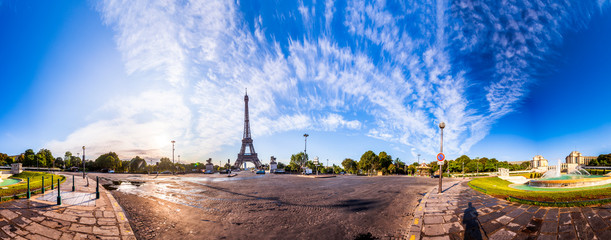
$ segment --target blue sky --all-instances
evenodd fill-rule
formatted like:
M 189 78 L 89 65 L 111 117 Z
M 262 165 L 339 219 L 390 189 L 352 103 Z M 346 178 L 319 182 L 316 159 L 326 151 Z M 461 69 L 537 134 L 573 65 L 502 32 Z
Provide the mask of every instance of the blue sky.
M 253 145 L 264 163 L 273 155 L 283 162 L 304 148 L 303 133 L 308 133 L 309 156 L 336 163 L 347 157 L 358 159 L 367 150 L 384 151 L 407 162 L 414 162 L 418 153 L 429 162 L 439 150 L 439 120 L 447 123 L 444 132 L 444 151 L 450 160 L 462 154 L 512 161 L 526 160 L 540 154 L 554 162 L 575 149 L 589 156 L 611 152 L 611 110 L 607 92 L 611 84 L 611 13 L 609 1 L 524 1 L 520 3 L 484 3 L 476 1 L 228 1 L 99 1 L 64 1 L 52 4 L 46 1 L 0 1 L 0 75 L 4 98 L 0 105 L 0 152 L 18 154 L 29 148 L 50 148 L 56 156 L 86 145 L 89 157 L 113 150 L 126 160 L 138 155 L 154 159 L 171 155 L 171 140 L 177 140 L 176 153 L 185 162 L 202 161 L 206 158 L 235 160 L 242 136 L 244 87 L 249 89 Z

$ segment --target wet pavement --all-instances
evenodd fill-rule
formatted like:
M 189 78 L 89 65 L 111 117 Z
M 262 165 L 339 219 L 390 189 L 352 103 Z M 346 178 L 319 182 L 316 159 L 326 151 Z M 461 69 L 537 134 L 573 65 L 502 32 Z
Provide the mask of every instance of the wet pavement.
M 116 189 L 111 192 L 128 214 L 134 231 L 139 239 L 335 239 L 353 239 L 357 236 L 370 234 L 381 239 L 401 239 L 407 237 L 408 224 L 411 220 L 414 207 L 423 196 L 437 183 L 436 179 L 400 176 L 367 177 L 357 176 L 339 176 L 332 178 L 306 178 L 295 175 L 257 175 L 241 171 L 237 176 L 216 175 L 156 176 L 121 174 L 100 174 L 107 188 Z
M 492 197 L 473 190 L 467 185 L 468 180 L 457 183 L 448 183 L 443 185 L 444 192 L 439 195 L 436 187 L 429 192 L 415 209 L 409 239 L 541 239 L 611 239 L 611 204 L 600 206 L 560 208 L 556 207 L 541 207 L 514 203 Z
M 95 180 L 89 179 L 89 185 L 79 174 L 75 179 L 76 192 L 72 192 L 72 176 L 62 172 L 69 179 L 61 184 L 62 205 L 57 205 L 57 188 L 53 190 L 48 189 L 44 195 L 33 195 L 31 199 L 21 199 L 0 203 L 0 239 L 136 239 L 125 214 L 112 195 L 100 186 L 100 199 L 95 199 Z

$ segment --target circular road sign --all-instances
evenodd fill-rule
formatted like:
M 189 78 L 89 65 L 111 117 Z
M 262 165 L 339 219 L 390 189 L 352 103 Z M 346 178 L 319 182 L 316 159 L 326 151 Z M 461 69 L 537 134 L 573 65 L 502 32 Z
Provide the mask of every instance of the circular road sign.
M 445 155 L 443 153 L 439 153 L 437 156 L 437 160 L 441 162 L 445 160 Z

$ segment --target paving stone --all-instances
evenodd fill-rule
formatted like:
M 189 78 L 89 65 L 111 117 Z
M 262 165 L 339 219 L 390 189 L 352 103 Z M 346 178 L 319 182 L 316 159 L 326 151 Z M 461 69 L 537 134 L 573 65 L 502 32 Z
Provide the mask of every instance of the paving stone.
M 440 224 L 444 221 L 442 216 L 426 216 L 425 214 L 424 219 L 424 223 L 427 224 Z
M 558 240 L 572 240 L 577 239 L 577 237 L 574 231 L 570 231 L 572 232 L 562 232 L 558 234 Z
M 556 222 L 544 221 L 542 225 L 541 224 L 541 228 L 540 232 L 545 233 L 557 233 L 558 231 L 558 223 Z
M 547 210 L 545 209 L 540 209 L 534 214 L 534 218 L 537 218 L 542 219 L 546 214 Z
M 69 230 L 75 232 L 79 232 L 91 234 L 93 232 L 93 228 L 94 227 L 85 225 L 72 223 L 69 229 Z
M 19 216 L 18 214 L 12 211 L 5 209 L 4 209 L 0 211 L 0 214 L 5 218 L 9 220 L 11 220 Z
M 444 235 L 445 233 L 445 231 L 442 225 L 440 224 L 436 224 L 438 225 L 425 225 L 423 228 L 423 234 L 426 236 L 437 236 Z
M 544 218 L 546 220 L 558 220 L 558 216 L 559 212 L 557 208 L 553 208 L 553 209 L 548 210 Z
M 509 240 L 513 239 L 514 236 L 516 236 L 516 233 L 508 230 L 506 229 L 502 229 L 498 231 L 491 235 L 490 234 L 490 239 L 501 240 Z
M 605 218 L 611 218 L 611 211 L 604 209 L 597 209 L 596 212 L 600 217 Z
M 513 220 L 513 218 L 506 216 L 502 216 L 498 218 L 497 217 L 496 221 L 502 223 L 504 225 L 506 225 Z
M 13 219 L 12 222 L 18 226 L 22 228 L 26 226 L 32 222 L 32 221 L 26 218 L 20 216 L 18 217 Z
M 60 235 L 61 237 L 61 232 L 56 230 L 39 224 L 34 222 L 29 225 L 24 229 L 28 231 L 30 231 L 28 232 L 39 234 L 46 237 L 54 239 L 59 239 Z
M 104 211 L 103 214 L 105 218 L 111 218 L 115 217 L 115 215 L 113 211 Z
M 488 222 L 497 218 L 504 215 L 502 212 L 498 211 L 497 212 L 493 212 L 485 215 L 483 216 L 478 217 L 478 218 L 482 224 L 483 223 Z
M 505 215 L 513 218 L 520 216 L 522 213 L 526 212 L 522 209 L 516 209 L 512 211 Z
M 607 230 L 600 231 L 596 233 L 596 235 L 598 238 L 599 239 L 611 239 L 611 229 L 605 229 Z
M 64 232 L 60 238 L 59 240 L 71 240 L 75 237 L 74 236 L 73 234 Z
M 523 230 L 521 231 L 526 233 L 533 234 L 539 232 L 542 224 L 542 220 L 533 218 L 526 226 Z
M 605 229 L 609 226 L 605 222 L 601 217 L 597 215 L 593 215 L 593 216 L 587 218 L 588 221 L 591 227 L 594 231 L 600 231 Z
M 512 222 L 516 223 L 520 225 L 524 225 L 524 226 L 528 224 L 531 220 L 532 219 L 532 215 L 527 213 L 524 213 L 515 218 Z
M 1 228 L 5 233 L 11 237 L 13 237 L 13 238 L 18 235 L 14 232 L 17 231 L 17 227 L 16 229 L 15 226 L 11 225 L 6 225 L 2 227 Z
M 538 240 L 556 240 L 556 234 L 540 234 L 537 239 Z
M 423 237 L 422 240 L 450 240 L 449 236 L 437 236 L 435 237 Z
M 571 218 L 570 213 L 566 212 L 567 213 L 560 213 L 558 220 L 560 225 L 565 224 L 571 224 Z
M 576 224 L 576 228 L 577 228 L 576 234 L 579 239 L 593 239 L 595 235 L 591 228 L 587 226 L 583 227 L 577 227 L 579 226 L 583 226 L 580 224 Z
M 527 212 L 534 213 L 538 211 L 539 209 L 539 207 L 535 206 L 530 206 L 527 210 Z
M 559 230 L 557 231 L 562 232 L 567 232 L 571 231 L 573 232 L 575 231 L 575 227 L 572 225 L 568 225 L 569 224 L 565 225 L 559 225 Z
M 457 217 L 459 216 L 453 215 L 445 215 L 443 216 L 444 222 L 448 223 L 451 222 L 458 222 L 461 220 Z
M 37 234 L 29 234 L 25 236 L 26 239 L 33 240 L 49 240 L 52 238 L 48 238 Z
M 99 226 L 94 226 L 93 229 L 93 234 L 96 235 L 103 235 L 118 236 L 120 235 L 119 228 L 115 226 L 103 226 L 97 227 Z
M 82 224 L 91 225 L 96 223 L 96 219 L 94 218 L 85 217 L 81 217 L 79 220 L 79 223 Z
M 464 229 L 462 225 L 457 222 L 454 222 L 450 223 L 446 223 L 442 225 L 446 233 L 453 233 L 460 232 L 464 231 Z
M 504 225 L 500 223 L 495 221 L 490 221 L 492 222 L 482 223 L 482 227 L 485 232 L 485 233 L 489 234 L 494 232 L 498 230 L 499 229 L 503 228 Z
M 104 225 L 102 226 L 109 225 L 115 225 L 117 223 L 116 218 L 98 218 L 97 220 L 97 224 L 100 225 Z

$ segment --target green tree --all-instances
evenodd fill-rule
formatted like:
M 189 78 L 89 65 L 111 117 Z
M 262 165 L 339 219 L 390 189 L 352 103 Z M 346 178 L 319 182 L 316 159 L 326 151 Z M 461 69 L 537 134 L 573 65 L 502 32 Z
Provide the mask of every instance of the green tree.
M 343 170 L 341 167 L 334 164 L 333 165 L 333 171 L 335 174 L 339 174 L 344 171 Z
M 115 170 L 115 171 L 121 168 L 122 164 L 122 163 L 118 156 L 115 152 L 109 152 L 98 157 L 95 161 L 95 166 L 99 169 Z
M 396 167 L 394 164 L 390 164 L 388 167 L 388 171 L 391 175 L 392 174 L 396 173 L 397 168 Z
M 8 155 L 4 153 L 0 153 L 0 166 L 4 166 L 7 165 L 7 162 L 9 159 Z
M 301 152 L 297 154 L 293 154 L 290 159 L 290 164 L 293 163 L 294 165 L 301 166 L 305 166 L 303 165 L 307 162 L 308 156 L 302 152 Z
M 373 163 L 375 170 L 381 171 L 380 170 L 384 171 L 388 169 L 389 166 L 393 163 L 392 158 L 391 156 L 386 153 L 386 152 L 383 151 L 379 153 L 377 163 Z
M 342 161 L 342 165 L 346 171 L 352 174 L 356 174 L 358 170 L 357 164 L 353 159 L 347 158 Z
M 362 155 L 361 158 L 358 163 L 358 168 L 364 171 L 369 175 L 370 171 L 374 166 L 374 164 L 379 164 L 379 158 L 373 151 L 369 150 Z
M 72 153 L 70 151 L 66 151 L 64 157 L 64 163 L 66 168 L 68 168 L 73 166 L 72 163 Z
M 61 157 L 57 157 L 55 160 L 54 166 L 57 168 L 59 168 L 63 169 L 65 165 L 63 159 Z
M 138 156 L 137 156 L 133 158 L 132 158 L 129 163 L 129 171 L 132 172 L 140 172 L 145 171 L 147 165 L 145 160 L 142 158 Z
M 174 166 L 169 158 L 165 157 L 164 157 L 162 158 L 161 158 L 159 163 L 158 164 L 158 171 L 175 171 Z

